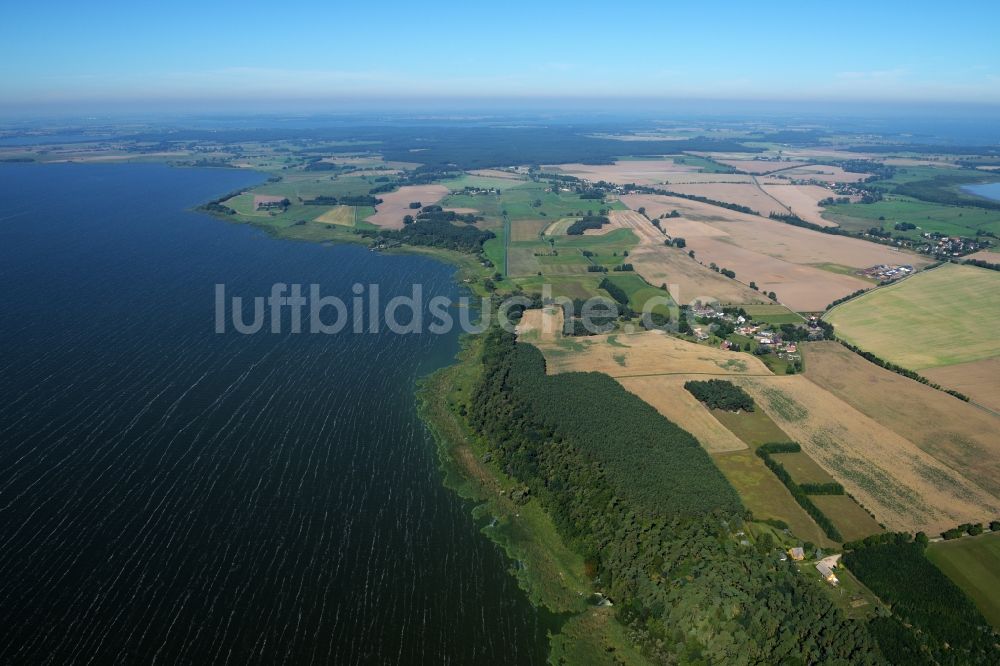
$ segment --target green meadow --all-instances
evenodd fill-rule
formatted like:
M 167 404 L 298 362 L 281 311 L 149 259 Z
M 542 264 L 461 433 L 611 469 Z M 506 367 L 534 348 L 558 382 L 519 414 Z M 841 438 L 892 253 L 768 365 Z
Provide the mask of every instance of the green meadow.
M 957 206 L 931 203 L 904 196 L 887 195 L 882 201 L 870 204 L 842 204 L 830 206 L 825 209 L 824 217 L 851 231 L 864 231 L 872 227 L 879 227 L 895 235 L 917 238 L 924 232 L 934 232 L 951 236 L 975 236 L 977 231 L 985 231 L 1000 235 L 1000 211 L 982 209 L 969 206 Z M 916 225 L 916 229 L 896 232 L 895 225 L 904 222 Z
M 1000 339 L 988 333 L 1000 328 L 1000 273 L 975 267 L 946 264 L 889 286 L 877 289 L 831 309 L 823 318 L 835 325 L 839 337 L 881 358 L 914 370 L 979 360 L 1000 355 Z

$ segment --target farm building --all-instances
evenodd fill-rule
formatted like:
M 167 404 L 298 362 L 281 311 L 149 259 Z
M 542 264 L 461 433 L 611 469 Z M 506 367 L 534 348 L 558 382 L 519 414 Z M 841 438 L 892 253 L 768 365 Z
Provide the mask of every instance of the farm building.
M 818 570 L 825 581 L 834 586 L 839 585 L 839 580 L 835 574 L 834 569 L 837 565 L 841 556 L 840 554 L 824 558 L 816 564 L 816 569 Z
M 804 559 L 805 555 L 804 551 L 802 547 L 793 547 L 788 550 L 788 553 L 791 558 L 796 561 L 800 561 Z
M 287 207 L 291 204 L 286 197 L 265 195 L 254 195 L 254 210 L 261 210 L 282 209 Z

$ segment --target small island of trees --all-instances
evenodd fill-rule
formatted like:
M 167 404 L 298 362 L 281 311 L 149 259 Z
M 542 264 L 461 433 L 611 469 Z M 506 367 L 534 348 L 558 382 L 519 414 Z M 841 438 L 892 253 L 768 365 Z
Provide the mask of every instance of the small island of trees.
M 684 387 L 701 402 L 706 404 L 710 408 L 716 408 L 736 412 L 741 410 L 754 411 L 755 405 L 753 398 L 740 387 L 726 380 L 712 379 L 705 381 L 692 380 L 685 383 Z

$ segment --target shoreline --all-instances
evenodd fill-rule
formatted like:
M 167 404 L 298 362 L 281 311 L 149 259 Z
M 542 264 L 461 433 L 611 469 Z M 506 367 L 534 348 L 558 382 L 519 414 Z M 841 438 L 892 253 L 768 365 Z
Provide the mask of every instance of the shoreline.
M 563 541 L 549 516 L 534 498 L 518 503 L 510 495 L 519 485 L 490 462 L 486 445 L 471 431 L 458 409 L 461 396 L 470 394 L 478 374 L 478 360 L 482 340 L 480 335 L 464 334 L 459 339 L 459 349 L 451 362 L 418 379 L 415 391 L 417 414 L 433 439 L 443 486 L 470 505 L 470 513 L 483 536 L 503 550 L 509 565 L 506 572 L 515 578 L 548 633 L 548 663 L 605 663 L 609 651 L 632 664 L 648 663 L 626 634 L 626 628 L 616 621 L 614 608 L 591 603 L 593 588 L 585 576 L 584 557 Z M 442 248 L 404 245 L 378 252 L 389 255 L 420 255 L 454 267 L 453 281 L 461 288 L 467 288 L 477 296 L 490 296 L 481 282 L 491 274 L 473 255 Z M 342 244 L 365 245 L 369 240 L 346 229 L 337 229 L 332 238 L 311 238 L 295 235 L 295 227 L 285 229 L 224 215 L 198 205 L 191 210 L 225 222 L 250 225 L 277 239 L 333 245 Z
M 498 468 L 483 441 L 471 431 L 461 414 L 463 397 L 468 395 L 479 374 L 478 362 L 482 337 L 464 334 L 454 362 L 422 378 L 417 389 L 418 413 L 435 441 L 444 486 L 473 504 L 472 516 L 484 524 L 480 531 L 504 551 L 511 564 L 509 571 L 549 629 L 549 663 L 606 663 L 609 653 L 631 664 L 649 663 L 626 633 L 627 629 L 616 620 L 614 608 L 593 603 L 593 587 L 585 575 L 584 558 L 562 539 L 549 516 L 534 498 L 516 502 L 511 493 L 520 485 Z

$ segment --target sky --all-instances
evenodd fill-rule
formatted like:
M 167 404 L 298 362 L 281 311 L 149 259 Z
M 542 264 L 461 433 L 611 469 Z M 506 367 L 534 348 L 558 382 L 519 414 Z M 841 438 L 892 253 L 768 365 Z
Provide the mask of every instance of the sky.
M 0 43 L 0 109 L 62 108 L 100 104 L 190 105 L 331 102 L 370 99 L 388 102 L 417 98 L 633 98 L 986 103 L 1000 105 L 1000 3 L 992 2 L 666 2 L 480 2 L 221 2 L 176 0 L 151 9 L 136 2 L 11 2 L 3 9 L 4 35 Z

